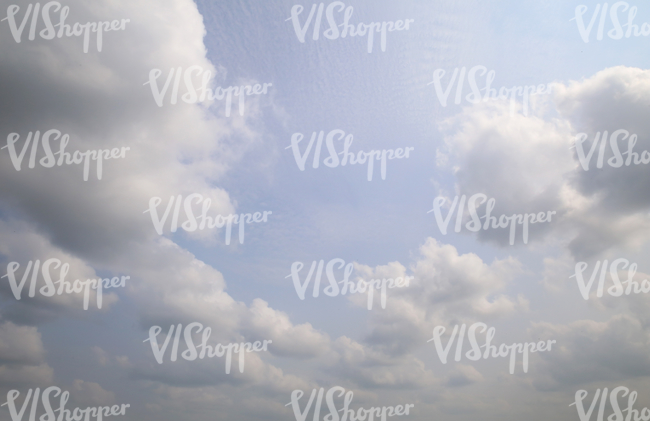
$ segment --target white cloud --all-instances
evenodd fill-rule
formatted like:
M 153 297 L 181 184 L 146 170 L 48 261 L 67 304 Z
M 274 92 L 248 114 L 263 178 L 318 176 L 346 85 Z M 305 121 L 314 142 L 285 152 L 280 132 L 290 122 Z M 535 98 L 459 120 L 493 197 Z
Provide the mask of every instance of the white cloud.
M 4 363 L 34 365 L 38 365 L 44 361 L 45 351 L 41 339 L 41 335 L 35 327 L 23 326 L 18 326 L 10 322 L 4 322 L 0 327 L 0 362 Z
M 414 278 L 409 287 L 389 290 L 386 309 L 376 308 L 370 313 L 372 330 L 367 339 L 370 343 L 379 347 L 392 354 L 399 355 L 421 346 L 430 336 L 434 326 L 480 320 L 484 321 L 514 314 L 527 309 L 527 301 L 522 297 L 513 298 L 504 294 L 504 290 L 521 270 L 521 264 L 513 257 L 495 261 L 488 265 L 473 253 L 459 254 L 454 246 L 441 243 L 430 237 L 420 248 L 418 257 L 411 267 Z M 374 277 L 403 276 L 407 273 L 402 265 L 394 264 L 380 267 L 366 271 Z
M 647 93 L 650 89 L 650 71 L 620 66 L 602 70 L 586 80 L 554 85 L 555 114 L 546 113 L 525 117 L 519 114 L 509 115 L 506 104 L 488 103 L 464 108 L 463 112 L 439 125 L 446 136 L 444 153 L 450 163 L 442 165 L 454 169 L 457 194 L 483 193 L 496 199 L 494 214 L 508 214 L 554 210 L 558 213 L 553 223 L 531 225 L 531 242 L 553 232 L 556 237 L 568 243 L 568 248 L 575 257 L 581 259 L 597 255 L 615 246 L 638 248 L 649 239 L 650 224 L 646 210 L 649 204 L 646 193 L 650 190 L 647 174 L 650 169 L 645 165 L 595 168 L 596 158 L 592 158 L 591 171 L 582 171 L 573 145 L 575 136 L 582 132 L 587 133 L 589 146 L 598 132 L 626 129 L 630 134 L 637 134 L 639 139 L 635 149 L 639 154 L 650 147 L 650 126 L 644 113 L 647 108 Z M 507 229 L 479 231 L 479 239 L 493 241 L 501 245 L 507 244 Z M 608 145 L 604 157 L 605 162 L 613 155 Z M 619 142 L 622 151 L 627 149 Z
M 483 381 L 484 377 L 472 366 L 462 364 L 458 364 L 455 368 L 453 372 L 447 377 L 446 385 L 450 387 L 460 387 L 472 384 L 476 382 Z
M 92 382 L 84 381 L 76 378 L 73 382 L 70 392 L 76 403 L 77 401 L 80 405 L 95 406 L 104 406 L 114 404 L 116 403 L 115 393 L 104 390 L 99 384 Z
M 0 392 L 4 393 L 8 390 L 23 386 L 32 387 L 45 386 L 53 381 L 53 370 L 45 361 L 46 352 L 41 339 L 41 335 L 35 327 L 25 326 L 18 326 L 10 322 L 5 321 L 0 326 Z
M 594 382 L 618 382 L 642 376 L 650 376 L 650 358 L 646 350 L 650 342 L 650 335 L 647 328 L 634 318 L 627 315 L 618 315 L 605 322 L 582 320 L 570 323 L 566 325 L 534 322 L 530 330 L 532 337 L 552 338 L 558 342 L 552 352 L 539 353 L 536 365 L 534 385 L 541 390 L 553 389 L 569 385 L 573 387 Z

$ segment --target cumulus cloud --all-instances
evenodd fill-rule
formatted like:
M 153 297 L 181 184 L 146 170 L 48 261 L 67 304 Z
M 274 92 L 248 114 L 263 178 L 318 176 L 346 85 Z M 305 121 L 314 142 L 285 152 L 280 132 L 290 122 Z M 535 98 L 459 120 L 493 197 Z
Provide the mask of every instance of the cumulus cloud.
M 0 336 L 2 340 L 0 343 L 0 363 L 36 365 L 44 361 L 45 351 L 41 340 L 41 336 L 35 327 L 22 326 L 18 326 L 10 322 L 4 322 L 0 327 Z
M 521 265 L 515 258 L 509 258 L 495 261 L 488 265 L 474 253 L 460 254 L 454 246 L 440 243 L 431 237 L 420 248 L 419 255 L 411 267 L 414 278 L 409 287 L 389 290 L 386 309 L 375 309 L 371 316 L 372 329 L 367 339 L 369 343 L 382 348 L 387 352 L 396 355 L 403 354 L 421 346 L 431 335 L 432 329 L 438 325 L 445 325 L 479 320 L 483 321 L 502 317 L 526 310 L 528 303 L 524 297 L 510 297 L 504 293 L 504 289 L 521 271 Z M 404 267 L 398 263 L 365 270 L 371 275 L 378 278 L 403 276 L 407 273 Z
M 458 364 L 455 368 L 453 373 L 450 374 L 447 378 L 446 385 L 450 387 L 460 387 L 468 385 L 484 380 L 484 377 L 472 366 L 462 364 Z
M 0 285 L 0 295 L 4 297 L 5 307 L 3 313 L 3 318 L 22 324 L 40 324 L 62 315 L 80 314 L 86 304 L 89 311 L 100 311 L 106 313 L 119 299 L 117 294 L 108 289 L 102 289 L 101 306 L 95 289 L 89 288 L 87 303 L 82 285 L 80 292 L 66 293 L 67 289 L 63 287 L 59 296 L 58 291 L 62 284 L 58 283 L 62 279 L 70 284 L 70 288 L 74 287 L 76 281 L 85 282 L 90 279 L 104 279 L 92 268 L 80 258 L 52 244 L 49 239 L 28 223 L 13 218 L 7 221 L 0 221 L 0 264 L 5 274 L 3 281 Z M 46 274 L 53 283 L 56 293 L 49 297 L 40 293 L 46 286 Z M 8 275 L 11 271 L 15 282 L 13 286 Z
M 217 83 L 250 84 L 256 80 L 208 60 L 203 39 L 206 30 L 195 3 L 189 0 L 97 3 L 70 0 L 72 21 L 130 18 L 126 31 L 107 33 L 102 53 L 84 53 L 79 38 L 1 43 L 0 95 L 8 100 L 0 103 L 2 138 L 17 132 L 21 149 L 30 132 L 56 129 L 71 136 L 68 151 L 130 147 L 124 159 L 104 161 L 102 180 L 98 180 L 95 164 L 91 164 L 89 181 L 83 181 L 83 165 L 29 168 L 30 148 L 18 172 L 6 148 L 0 150 L 0 268 L 15 260 L 23 269 L 29 260 L 55 258 L 70 263 L 70 279 L 89 279 L 107 273 L 131 276 L 125 289 L 105 295 L 103 312 L 90 307 L 88 314 L 122 310 L 114 319 L 102 319 L 96 333 L 134 329 L 141 337 L 123 337 L 124 355 L 108 348 L 110 341 L 89 347 L 89 359 L 106 373 L 121 375 L 139 386 L 142 400 L 141 419 L 208 419 L 217 407 L 225 419 L 286 418 L 290 391 L 316 388 L 328 383 L 368 389 L 366 399 L 382 396 L 380 391 L 416 391 L 427 398 L 454 401 L 443 388 L 493 387 L 474 366 L 460 364 L 439 377 L 416 355 L 437 325 L 501 319 L 528 311 L 528 298 L 507 292 L 523 271 L 519 258 L 504 257 L 488 261 L 428 237 L 413 263 L 395 261 L 375 267 L 355 264 L 361 278 L 414 277 L 409 287 L 389 290 L 386 309 L 381 308 L 379 293 L 368 316 L 369 334 L 355 338 L 343 335 L 333 339 L 316 324 L 293 322 L 290 314 L 257 297 L 244 302 L 226 290 L 229 283 L 241 282 L 235 273 L 227 277 L 201 255 L 224 252 L 223 230 L 172 233 L 166 224 L 164 235 L 157 235 L 148 207 L 150 198 L 161 197 L 160 216 L 170 197 L 199 193 L 212 201 L 211 215 L 239 212 L 245 198 L 225 188 L 228 173 L 267 137 L 261 99 L 246 97 L 246 116 L 225 116 L 223 103 L 157 105 L 147 82 L 151 69 L 161 69 L 161 83 L 170 70 L 196 65 L 217 75 Z M 446 196 L 481 193 L 496 198 L 497 215 L 557 210 L 556 223 L 531 226 L 531 244 L 545 240 L 565 245 L 573 258 L 593 257 L 617 245 L 637 247 L 648 239 L 646 167 L 607 168 L 581 172 L 572 144 L 575 133 L 622 129 L 639 134 L 638 148 L 643 150 L 649 129 L 645 116 L 649 85 L 647 71 L 617 66 L 585 80 L 557 86 L 553 113 L 549 102 L 535 116 L 510 115 L 508 103 L 487 103 L 467 108 L 440 126 L 447 138 L 437 157 L 440 166 L 456 177 L 456 185 L 440 192 Z M 641 320 L 622 315 L 607 322 L 580 321 L 568 325 L 535 323 L 531 334 L 558 337 L 558 353 L 540 354 L 549 365 L 535 381 L 539 390 L 553 390 L 563 385 L 647 375 L 644 301 L 640 298 L 629 307 Z M 88 406 L 113 403 L 122 390 L 66 374 L 66 365 L 45 360 L 48 353 L 38 330 L 61 317 L 79 317 L 81 298 L 78 294 L 16 300 L 7 282 L 0 283 L 3 302 L 0 330 L 0 387 L 33 387 L 69 377 L 74 400 Z M 223 358 L 156 364 L 146 337 L 149 327 L 199 322 L 213 330 L 212 344 L 272 339 L 268 353 L 247 353 L 245 373 L 239 373 L 234 362 L 229 376 L 225 374 Z M 543 282 L 550 287 L 571 262 L 565 255 L 547 261 Z M 463 409 L 510 408 L 502 399 L 490 406 L 486 400 L 462 405 L 455 401 L 451 412 Z M 480 231 L 478 239 L 503 246 L 508 242 L 506 230 Z M 366 307 L 366 296 L 359 294 L 347 297 L 355 306 Z M 622 352 L 627 361 L 616 361 L 607 353 Z M 210 250 L 191 250 L 195 244 L 211 246 Z M 45 156 L 41 149 L 35 149 L 36 163 Z M 136 318 L 129 327 L 120 316 Z
M 117 403 L 116 402 L 115 394 L 112 392 L 104 390 L 99 384 L 92 382 L 75 379 L 73 382 L 72 387 L 70 391 L 72 396 L 74 396 L 75 402 L 77 402 L 81 405 L 92 406 L 105 406 Z
M 552 389 L 569 385 L 574 386 L 596 382 L 616 382 L 650 375 L 650 358 L 647 353 L 650 336 L 647 328 L 636 319 L 627 315 L 618 315 L 605 322 L 582 320 L 563 325 L 546 323 L 534 323 L 531 328 L 531 335 L 552 338 L 558 341 L 554 352 L 539 353 L 538 359 L 543 360 L 542 366 L 536 370 L 538 374 L 534 384 L 539 389 Z
M 125 159 L 104 161 L 102 180 L 98 179 L 92 162 L 88 181 L 84 181 L 81 165 L 30 168 L 25 160 L 18 172 L 5 147 L 0 154 L 0 174 L 4 181 L 0 188 L 3 216 L 0 250 L 4 262 L 18 261 L 23 269 L 28 261 L 55 257 L 71 264 L 70 278 L 95 278 L 97 271 L 129 274 L 132 282 L 121 292 L 134 304 L 144 332 L 149 326 L 200 321 L 214 328 L 218 340 L 239 340 L 243 329 L 277 340 L 279 353 L 311 353 L 321 337 L 309 325 L 293 326 L 285 314 L 269 308 L 265 303 L 255 302 L 251 308 L 227 295 L 222 274 L 173 242 L 168 227 L 163 237 L 156 233 L 150 214 L 144 213 L 152 196 L 162 197 L 164 207 L 168 197 L 198 193 L 212 200 L 211 215 L 232 213 L 237 205 L 225 190 L 215 184 L 258 140 L 259 108 L 254 97 L 246 98 L 247 113 L 243 118 L 235 112 L 226 119 L 221 104 L 190 105 L 182 103 L 158 107 L 146 82 L 152 69 L 161 69 L 165 75 L 171 68 L 198 66 L 215 74 L 224 73 L 224 67 L 215 67 L 206 57 L 202 18 L 193 2 L 181 0 L 167 4 L 114 2 L 109 5 L 95 5 L 77 1 L 68 2 L 71 20 L 95 20 L 110 17 L 131 19 L 126 31 L 106 33 L 103 52 L 84 54 L 78 38 L 2 44 L 3 56 L 7 58 L 0 66 L 0 74 L 5 82 L 2 96 L 12 100 L 3 102 L 2 124 L 5 138 L 11 133 L 19 134 L 18 149 L 24 146 L 29 132 L 56 130 L 71 137 L 67 151 L 129 147 Z M 1 288 L 9 304 L 3 316 L 28 324 L 40 324 L 80 303 L 78 296 L 35 297 L 32 301 L 15 300 L 4 282 Z M 3 341 L 3 358 L 42 359 L 42 348 L 17 354 L 17 346 L 33 343 L 36 329 L 5 324 L 3 335 L 20 335 L 25 344 L 14 339 Z M 114 397 L 97 383 L 75 381 L 75 392 L 87 401 L 110 401 Z M 246 374 L 239 382 L 262 382 L 266 372 L 274 370 L 251 353 Z M 95 357 L 106 364 L 109 358 L 101 348 L 95 348 Z M 105 295 L 105 311 L 118 299 L 114 294 Z M 37 148 L 35 159 L 39 162 L 45 153 Z M 304 345 L 301 350 L 293 343 L 300 338 Z M 13 379 L 12 368 L 1 367 Z M 160 382 L 175 381 L 160 375 Z M 210 230 L 208 237 L 218 235 L 217 230 Z
M 542 239 L 549 232 L 566 241 L 573 256 L 580 259 L 595 256 L 617 246 L 638 248 L 648 240 L 647 194 L 648 187 L 644 181 L 649 170 L 646 165 L 631 165 L 618 168 L 610 167 L 607 163 L 614 155 L 609 144 L 603 144 L 603 168 L 597 168 L 599 151 L 592 157 L 589 171 L 583 171 L 575 145 L 576 134 L 585 133 L 588 139 L 583 145 L 586 155 L 598 133 L 607 131 L 610 135 L 621 128 L 639 137 L 634 149 L 639 155 L 649 147 L 650 128 L 644 114 L 648 106 L 646 91 L 650 90 L 650 71 L 622 66 L 602 70 L 586 80 L 554 84 L 555 114 L 541 113 L 527 117 L 518 114 L 510 115 L 505 104 L 487 103 L 465 108 L 462 113 L 445 121 L 439 126 L 446 135 L 445 146 L 438 153 L 446 158 L 439 163 L 444 168 L 452 168 L 457 179 L 454 194 L 468 194 L 483 193 L 496 199 L 495 215 L 555 210 L 558 216 L 554 223 L 531 225 L 530 240 Z M 479 239 L 506 245 L 507 229 L 479 231 Z M 620 134 L 618 143 L 621 152 L 627 151 L 627 143 Z
M 46 352 L 44 348 L 41 336 L 36 327 L 24 326 L 18 326 L 5 320 L 0 326 L 0 391 L 4 393 L 8 390 L 26 386 L 31 387 L 44 386 L 53 381 L 53 370 L 45 361 Z

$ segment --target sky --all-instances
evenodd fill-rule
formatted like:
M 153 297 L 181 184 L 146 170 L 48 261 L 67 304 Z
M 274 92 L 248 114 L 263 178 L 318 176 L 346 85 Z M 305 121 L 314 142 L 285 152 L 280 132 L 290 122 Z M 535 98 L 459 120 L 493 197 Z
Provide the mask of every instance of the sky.
M 409 406 L 408 420 L 571 420 L 618 419 L 650 405 L 650 292 L 648 254 L 650 250 L 650 152 L 650 69 L 648 54 L 650 6 L 642 2 L 357 0 L 344 2 L 139 0 L 28 2 L 3 0 L 0 9 L 0 277 L 0 406 L 0 421 L 48 420 L 44 398 L 28 400 L 48 389 L 54 410 L 67 390 L 67 410 L 127 405 L 121 420 L 336 420 L 346 402 L 364 421 L 383 417 L 360 408 Z M 194 359 L 192 350 L 204 341 L 218 354 Z M 476 358 L 490 336 L 496 357 Z

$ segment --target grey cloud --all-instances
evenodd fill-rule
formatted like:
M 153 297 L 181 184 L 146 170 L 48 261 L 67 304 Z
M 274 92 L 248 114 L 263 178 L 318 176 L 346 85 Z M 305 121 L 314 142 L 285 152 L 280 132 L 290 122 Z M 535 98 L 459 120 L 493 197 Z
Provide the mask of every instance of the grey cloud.
M 650 376 L 650 357 L 647 352 L 647 345 L 650 341 L 648 330 L 638 320 L 626 315 L 618 315 L 605 322 L 598 322 L 587 320 L 576 321 L 565 325 L 555 325 L 548 323 L 532 324 L 531 335 L 552 338 L 557 340 L 555 351 L 538 354 L 545 364 L 537 369 L 538 375 L 534 382 L 540 389 L 551 389 L 568 386 L 574 386 L 594 382 L 618 382 L 642 376 Z
M 567 247 L 577 260 L 600 254 L 613 247 L 639 247 L 650 235 L 646 212 L 648 187 L 645 181 L 648 168 L 644 165 L 616 168 L 596 168 L 597 152 L 592 159 L 590 171 L 584 171 L 580 166 L 575 148 L 571 149 L 575 135 L 582 132 L 587 133 L 589 146 L 596 133 L 607 130 L 610 134 L 621 128 L 640 136 L 635 149 L 639 154 L 649 146 L 648 140 L 650 133 L 645 111 L 649 105 L 644 92 L 650 89 L 648 71 L 620 66 L 601 71 L 587 79 L 566 84 L 556 83 L 554 89 L 556 117 L 546 113 L 526 117 L 516 114 L 510 117 L 505 104 L 482 104 L 465 108 L 461 114 L 440 125 L 446 135 L 446 147 L 440 151 L 449 161 L 441 160 L 442 167 L 456 167 L 457 191 L 445 195 L 483 193 L 496 199 L 495 215 L 556 210 L 556 222 L 531 225 L 529 237 L 532 243 L 552 233 L 559 238 L 570 236 Z M 489 230 L 478 233 L 479 239 L 507 246 L 507 229 Z M 604 159 L 613 157 L 608 145 Z M 478 211 L 483 213 L 484 205 Z
M 441 243 L 430 237 L 420 248 L 419 255 L 411 266 L 414 279 L 408 288 L 389 290 L 386 309 L 376 308 L 371 313 L 371 331 L 366 341 L 392 355 L 402 355 L 422 346 L 431 336 L 432 329 L 436 326 L 479 320 L 489 320 L 527 310 L 527 301 L 520 297 L 509 297 L 503 292 L 506 287 L 521 271 L 521 264 L 514 258 L 493 261 L 489 266 L 473 253 L 460 254 L 454 246 Z M 400 269 L 396 267 L 391 271 L 380 267 L 368 272 L 376 277 L 403 276 L 407 273 L 402 265 Z

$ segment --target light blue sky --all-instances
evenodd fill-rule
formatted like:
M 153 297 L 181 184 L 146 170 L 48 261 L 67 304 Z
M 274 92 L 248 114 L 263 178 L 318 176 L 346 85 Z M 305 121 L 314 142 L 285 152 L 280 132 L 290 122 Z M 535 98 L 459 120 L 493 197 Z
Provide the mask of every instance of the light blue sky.
M 3 134 L 61 127 L 88 144 L 132 145 L 132 161 L 106 163 L 106 180 L 82 183 L 78 167 L 15 172 L 5 150 L 0 151 L 0 174 L 7 181 L 0 189 L 0 263 L 65 253 L 101 275 L 132 274 L 132 287 L 116 293 L 120 299 L 102 312 L 70 310 L 70 303 L 16 302 L 3 284 L 0 320 L 36 329 L 41 339 L 43 377 L 16 383 L 0 370 L 0 391 L 56 384 L 69 389 L 77 379 L 96 384 L 133 408 L 125 420 L 182 419 L 192 420 L 223 419 L 291 419 L 290 392 L 296 387 L 344 386 L 355 390 L 355 406 L 416 403 L 413 419 L 576 419 L 575 407 L 568 408 L 576 390 L 626 385 L 639 391 L 641 403 L 650 401 L 650 366 L 643 343 L 648 337 L 647 296 L 583 300 L 571 275 L 578 255 L 596 243 L 600 248 L 586 258 L 591 268 L 596 260 L 627 258 L 647 274 L 647 211 L 630 210 L 630 203 L 602 202 L 620 186 L 647 205 L 647 168 L 623 168 L 579 173 L 569 147 L 575 131 L 613 131 L 624 126 L 639 133 L 638 151 L 648 148 L 649 129 L 643 111 L 650 85 L 630 68 L 648 69 L 648 37 L 594 40 L 584 44 L 573 18 L 578 1 L 354 1 L 353 23 L 415 19 L 409 30 L 388 33 L 386 51 L 366 52 L 366 37 L 326 40 L 298 42 L 289 18 L 293 4 L 305 5 L 301 23 L 313 3 L 200 1 L 176 0 L 170 4 L 117 2 L 105 8 L 74 1 L 71 8 L 81 16 L 130 16 L 133 31 L 107 35 L 105 52 L 80 54 L 77 39 L 14 44 L 6 22 L 0 23 L 0 49 L 12 59 L 0 65 L 0 77 L 8 81 L 0 101 Z M 174 194 L 207 193 L 222 189 L 237 212 L 273 211 L 268 223 L 247 225 L 244 244 L 225 245 L 220 231 L 211 243 L 180 233 L 164 235 L 179 247 L 175 248 L 157 237 L 146 210 L 150 197 Z M 212 376 L 224 362 L 158 366 L 145 339 L 152 324 L 186 323 L 198 319 L 213 327 L 216 342 L 272 334 L 277 347 L 247 367 L 248 376 Z M 387 309 L 367 310 L 344 296 L 299 299 L 289 276 L 292 262 L 303 261 L 302 280 L 312 262 L 336 257 L 381 272 L 381 267 L 397 261 L 417 280 L 410 289 L 389 291 Z M 207 64 L 223 71 L 214 78 L 217 86 L 272 82 L 269 94 L 247 102 L 246 118 L 222 116 L 223 102 L 208 109 L 186 104 L 157 108 L 145 83 L 149 69 Z M 430 211 L 434 197 L 457 194 L 497 196 L 497 213 L 558 210 L 556 222 L 531 232 L 529 244 L 502 245 L 498 232 L 441 234 Z M 432 325 L 483 322 L 497 328 L 496 342 L 522 342 L 542 337 L 559 340 L 556 352 L 532 357 L 529 373 L 508 374 L 506 359 L 441 364 L 429 339 Z M 435 69 L 445 69 L 444 88 L 455 68 L 481 65 L 496 72 L 493 88 L 558 83 L 560 93 L 543 97 L 529 117 L 510 116 L 495 103 L 473 107 L 465 101 L 441 107 L 431 80 Z M 289 147 L 293 133 L 304 133 L 302 152 L 312 132 L 339 129 L 355 136 L 351 151 L 415 147 L 409 159 L 388 161 L 387 179 L 381 181 L 377 164 L 372 181 L 366 181 L 366 165 L 310 168 L 299 171 Z M 650 22 L 650 6 L 639 2 L 636 23 Z M 218 270 L 227 286 L 219 304 L 210 293 L 220 294 Z M 1 353 L 0 367 L 20 366 Z M 78 398 L 78 402 L 100 402 L 103 394 Z M 615 66 L 611 80 L 594 75 Z M 268 303 L 269 312 L 259 317 L 259 299 Z M 467 381 L 462 387 L 449 386 L 453 376 Z M 201 50 L 201 18 L 205 29 L 205 57 Z M 440 154 L 449 154 L 449 165 L 439 165 Z M 587 191 L 593 182 L 604 196 Z

